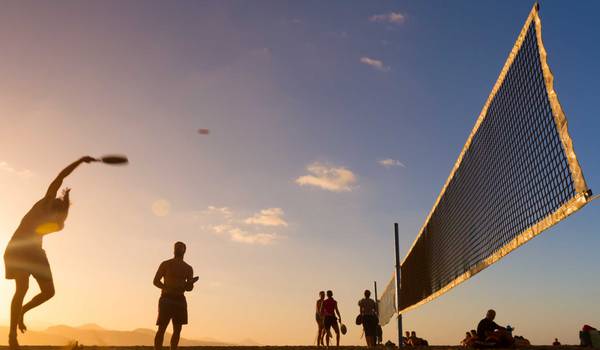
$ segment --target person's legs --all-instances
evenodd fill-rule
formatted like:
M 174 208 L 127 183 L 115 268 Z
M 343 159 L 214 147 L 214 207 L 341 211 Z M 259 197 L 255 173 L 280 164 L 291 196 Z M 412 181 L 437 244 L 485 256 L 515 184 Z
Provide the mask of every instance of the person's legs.
M 326 346 L 329 347 L 330 345 L 331 334 L 332 320 L 333 318 L 329 316 L 326 316 L 324 319 L 324 329 L 323 334 L 325 337 Z
M 25 313 L 34 308 L 47 301 L 52 298 L 55 294 L 54 284 L 52 279 L 41 279 L 35 278 L 40 288 L 40 293 L 34 297 L 27 303 L 23 305 L 21 314 L 19 322 L 19 329 L 24 332 L 27 329 L 24 323 L 24 317 Z
M 336 319 L 333 323 L 332 326 L 333 329 L 336 334 L 336 346 L 338 346 L 339 348 L 340 342 L 340 333 L 339 326 Z
M 162 350 L 162 347 L 164 339 L 164 335 L 168 325 L 169 321 L 168 319 L 166 322 L 161 321 L 158 325 L 158 329 L 155 336 L 154 343 L 154 349 L 157 350 Z
M 365 336 L 368 348 L 369 347 L 374 347 L 375 345 L 374 346 L 375 340 L 374 342 L 374 337 L 370 336 Z
M 324 324 L 321 324 L 319 336 L 319 339 L 321 346 L 324 346 L 324 338 L 326 335 L 325 329 L 323 325 Z
M 170 349 L 173 350 L 177 350 L 181 332 L 182 328 L 182 324 L 174 323 L 173 324 L 173 332 L 170 343 Z
M 9 346 L 12 350 L 19 347 L 17 340 L 17 327 L 21 320 L 22 308 L 23 301 L 28 289 L 29 285 L 29 274 L 23 274 L 16 277 L 15 280 L 16 286 L 14 295 L 11 304 L 11 315 L 9 333 Z
M 317 321 L 318 326 L 317 341 L 317 345 L 318 347 L 323 345 L 323 340 L 322 336 L 323 332 L 323 327 L 321 322 Z

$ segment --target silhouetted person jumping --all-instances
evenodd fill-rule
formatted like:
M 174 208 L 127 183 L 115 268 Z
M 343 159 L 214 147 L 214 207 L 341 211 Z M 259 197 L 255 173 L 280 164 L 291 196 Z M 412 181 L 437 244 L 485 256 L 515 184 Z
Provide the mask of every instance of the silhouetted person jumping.
M 187 303 L 183 292 L 193 290 L 193 286 L 199 277 L 193 277 L 193 268 L 183 260 L 186 249 L 185 243 L 180 242 L 176 242 L 174 246 L 174 258 L 161 263 L 154 278 L 153 284 L 162 290 L 161 296 L 159 302 L 157 324 L 158 328 L 154 342 L 154 349 L 161 350 L 164 338 L 164 334 L 170 321 L 172 321 L 173 327 L 173 332 L 170 343 L 172 350 L 176 350 L 179 342 L 182 325 L 188 324 Z
M 17 326 L 22 333 L 27 330 L 24 320 L 25 313 L 45 302 L 54 296 L 55 292 L 51 270 L 46 254 L 42 247 L 43 236 L 47 234 L 62 230 L 69 211 L 70 201 L 70 188 L 64 189 L 61 196 L 56 197 L 64 179 L 74 171 L 80 164 L 98 161 L 92 157 L 86 156 L 73 163 L 60 172 L 56 179 L 51 183 L 44 197 L 37 202 L 22 219 L 20 224 L 7 245 L 4 255 L 6 278 L 15 280 L 16 288 L 11 305 L 11 315 L 9 333 L 9 347 L 16 350 L 19 346 L 17 339 Z M 40 293 L 34 297 L 23 306 L 23 301 L 29 287 L 29 275 L 36 279 L 40 289 Z

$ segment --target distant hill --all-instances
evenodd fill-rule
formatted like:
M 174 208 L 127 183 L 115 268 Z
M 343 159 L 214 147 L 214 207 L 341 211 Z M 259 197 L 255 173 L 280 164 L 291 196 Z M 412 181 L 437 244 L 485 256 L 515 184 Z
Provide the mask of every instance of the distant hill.
M 73 327 L 61 325 L 48 327 L 46 330 L 40 331 L 29 330 L 24 334 L 19 334 L 19 342 L 24 345 L 65 345 L 71 342 L 76 341 L 84 345 L 113 346 L 153 346 L 155 331 L 150 329 L 136 329 L 132 331 L 118 331 L 105 329 L 95 324 L 87 324 L 79 327 Z M 180 338 L 180 346 L 230 346 L 236 344 L 225 343 L 210 339 L 202 340 L 195 340 Z M 0 345 L 7 345 L 8 327 L 0 327 Z M 171 334 L 167 333 L 165 337 L 165 346 L 169 342 Z

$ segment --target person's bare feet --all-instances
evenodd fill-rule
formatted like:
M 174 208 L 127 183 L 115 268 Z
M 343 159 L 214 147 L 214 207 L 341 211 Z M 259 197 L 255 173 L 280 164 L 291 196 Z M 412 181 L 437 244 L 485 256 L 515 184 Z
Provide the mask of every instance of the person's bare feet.
M 27 328 L 24 322 L 24 319 L 23 315 L 22 315 L 18 323 L 18 329 L 19 329 L 21 333 L 25 333 L 27 330 Z

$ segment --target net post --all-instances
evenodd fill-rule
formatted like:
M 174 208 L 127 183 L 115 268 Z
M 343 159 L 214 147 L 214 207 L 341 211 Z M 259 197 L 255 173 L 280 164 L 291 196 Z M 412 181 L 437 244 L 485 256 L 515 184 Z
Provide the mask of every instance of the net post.
M 376 304 L 376 309 L 378 315 L 379 313 L 379 303 L 378 294 L 377 283 L 378 282 L 374 281 L 374 293 Z
M 398 347 L 403 349 L 402 333 L 403 335 L 402 319 L 402 315 L 400 312 L 400 289 L 401 285 L 400 280 L 400 266 L 399 243 L 399 228 L 398 223 L 394 223 L 395 239 L 395 252 L 396 290 L 396 301 L 398 332 Z

